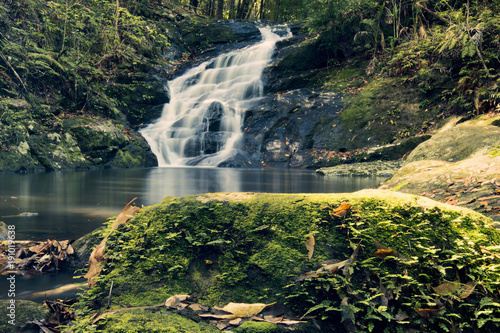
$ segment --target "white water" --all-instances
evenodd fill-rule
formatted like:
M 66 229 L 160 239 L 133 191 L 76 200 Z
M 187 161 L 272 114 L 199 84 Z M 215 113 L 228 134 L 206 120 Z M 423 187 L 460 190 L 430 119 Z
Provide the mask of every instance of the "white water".
M 270 27 L 259 28 L 262 35 L 262 41 L 246 48 L 221 55 L 194 68 L 168 83 L 168 90 L 170 94 L 170 102 L 164 105 L 162 116 L 155 122 L 140 131 L 147 140 L 158 160 L 159 166 L 170 166 L 193 165 L 216 166 L 236 155 L 238 142 L 242 135 L 241 131 L 243 116 L 248 106 L 263 96 L 262 71 L 269 64 L 277 41 L 292 36 L 287 27 L 287 36 L 281 37 Z

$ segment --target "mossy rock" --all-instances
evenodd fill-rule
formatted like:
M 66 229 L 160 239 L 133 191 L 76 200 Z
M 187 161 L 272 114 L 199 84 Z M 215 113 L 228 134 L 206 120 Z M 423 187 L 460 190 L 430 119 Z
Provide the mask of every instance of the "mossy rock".
M 166 309 L 162 308 L 155 311 L 139 310 L 126 311 L 114 314 L 107 319 L 105 324 L 100 327 L 102 332 L 117 333 L 144 333 L 149 332 L 154 333 L 158 332 L 162 333 L 176 333 L 180 332 L 199 333 L 215 333 L 220 331 L 213 326 L 203 322 L 199 323 L 177 314 L 170 313 Z
M 379 78 L 373 80 L 360 91 L 347 106 L 341 115 L 341 121 L 351 133 L 350 143 L 348 144 L 353 148 L 360 148 L 368 145 L 372 142 L 383 144 L 391 143 L 404 135 L 415 135 L 420 129 L 423 123 L 433 118 L 432 112 L 422 112 L 419 107 L 420 99 L 418 92 L 409 85 L 404 83 L 404 79 L 394 78 Z
M 445 127 L 440 131 L 432 136 L 432 138 L 418 146 L 408 157 L 407 163 L 424 160 L 437 160 L 451 162 L 456 162 L 477 156 L 488 154 L 496 149 L 500 142 L 500 127 L 481 123 L 476 120 L 473 120 L 456 125 L 450 128 Z M 495 117 L 500 119 L 500 116 Z M 491 123 L 494 120 L 490 119 Z
M 39 320 L 39 321 L 48 319 L 49 314 L 49 310 L 46 306 L 30 301 L 15 299 L 15 303 L 10 303 L 12 299 L 0 300 L 0 306 L 3 310 L 3 313 L 0 319 L 0 331 L 8 333 L 17 333 L 22 326 L 28 321 Z M 11 312 L 14 314 L 14 318 L 7 315 L 11 314 L 9 307 L 15 306 L 15 311 Z
M 350 194 L 283 194 L 219 193 L 179 198 L 169 197 L 159 204 L 145 208 L 131 221 L 110 236 L 107 243 L 108 259 L 94 288 L 84 294 L 80 303 L 82 314 L 76 324 L 82 325 L 91 318 L 95 310 L 104 307 L 113 281 L 113 295 L 111 309 L 161 304 L 173 294 L 190 294 L 206 305 L 224 305 L 230 302 L 265 303 L 279 302 L 286 305 L 300 317 L 306 313 L 319 316 L 310 331 L 331 332 L 334 327 L 337 331 L 371 330 L 375 326 L 393 333 L 400 327 L 407 331 L 425 326 L 431 332 L 453 325 L 465 332 L 482 328 L 491 331 L 499 330 L 497 321 L 489 319 L 500 316 L 497 289 L 500 285 L 500 233 L 491 227 L 491 220 L 470 210 L 443 204 L 426 198 L 389 191 L 365 190 Z M 344 264 L 339 271 L 297 281 L 301 273 L 317 270 L 320 262 L 333 259 L 342 261 L 350 259 L 353 264 Z M 147 314 L 147 322 L 142 319 L 146 314 L 120 316 L 121 326 L 156 325 L 165 317 Z M 430 288 L 455 281 L 464 287 L 473 286 L 480 292 L 452 295 L 439 294 Z M 392 250 L 392 255 L 382 258 L 372 255 L 380 248 L 375 241 Z M 313 235 L 315 240 L 314 253 L 309 261 L 306 242 Z M 431 319 L 421 316 L 415 309 L 436 309 Z M 336 214 L 331 212 L 343 202 L 348 202 L 353 206 Z M 107 329 L 111 318 L 86 329 Z M 248 332 L 268 332 L 269 325 L 261 329 Z M 353 251 L 357 253 L 357 259 L 352 259 Z

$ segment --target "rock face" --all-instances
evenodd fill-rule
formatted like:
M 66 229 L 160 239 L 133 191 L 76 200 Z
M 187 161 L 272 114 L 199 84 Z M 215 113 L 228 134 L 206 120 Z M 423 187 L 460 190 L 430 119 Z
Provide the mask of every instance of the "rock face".
M 7 105 L 0 129 L 0 172 L 26 172 L 106 168 L 124 168 L 148 166 L 156 166 L 156 159 L 143 139 L 132 131 L 124 128 L 119 122 L 95 117 L 91 118 L 87 116 L 73 116 L 59 119 L 54 123 L 47 125 L 34 120 L 30 114 L 30 106 L 26 105 L 20 110 L 14 110 Z
M 290 39 L 278 42 L 274 61 L 264 73 L 265 95 L 256 105 L 247 111 L 243 126 L 242 153 L 235 159 L 226 163 L 231 166 L 239 166 L 312 167 L 318 167 L 380 159 L 395 160 L 403 157 L 429 136 L 414 137 L 422 127 L 436 116 L 434 112 L 421 110 L 420 102 L 425 98 L 412 85 L 405 85 L 401 79 L 389 78 L 365 79 L 364 68 L 366 64 L 357 63 L 349 64 L 345 67 L 329 68 L 324 64 L 307 61 L 311 56 L 315 44 L 307 41 L 307 36 L 296 29 L 296 35 Z M 386 147 L 389 144 L 399 145 L 397 149 L 392 149 L 381 154 L 382 150 L 375 154 L 369 153 L 370 149 Z
M 419 145 L 409 156 L 404 166 L 390 179 L 384 183 L 384 185 L 402 192 L 424 195 L 446 203 L 470 208 L 483 213 L 496 221 L 500 222 L 500 152 L 500 128 L 495 125 L 500 116 L 491 117 L 483 116 L 483 117 L 456 125 L 451 122 L 429 140 Z

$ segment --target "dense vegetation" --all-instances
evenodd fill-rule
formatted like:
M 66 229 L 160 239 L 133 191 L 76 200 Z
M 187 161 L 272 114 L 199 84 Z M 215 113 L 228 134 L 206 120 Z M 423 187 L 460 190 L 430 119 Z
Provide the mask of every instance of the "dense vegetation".
M 168 45 L 165 28 L 156 24 L 157 18 L 137 2 L 116 2 L 99 0 L 65 1 L 15 0 L 17 1 L 4 1 L 0 8 L 0 50 L 2 82 L 0 88 L 0 96 L 11 97 L 22 96 L 35 106 L 34 116 L 43 117 L 64 112 L 86 111 L 90 110 L 107 117 L 116 117 L 114 108 L 119 107 L 120 101 L 103 92 L 105 86 L 113 82 L 119 73 L 126 73 L 130 76 L 137 72 L 143 71 L 144 67 L 163 53 Z
M 144 331 L 161 332 L 183 331 L 172 327 L 176 321 L 165 311 L 114 315 L 114 310 L 160 304 L 174 294 L 188 294 L 198 298 L 201 304 L 221 306 L 229 302 L 266 303 L 278 302 L 290 308 L 298 318 L 308 321 L 299 332 L 496 332 L 499 328 L 499 251 L 500 233 L 491 227 L 488 219 L 478 213 L 403 194 L 373 191 L 350 194 L 210 194 L 180 198 L 168 197 L 160 204 L 146 208 L 107 238 L 106 246 L 108 257 L 94 287 L 83 295 L 77 308 L 78 322 L 71 328 L 77 332 L 124 332 L 129 325 L 147 327 Z M 196 332 L 207 330 L 202 320 L 188 311 L 180 311 L 182 315 L 192 320 L 184 331 Z M 242 330 L 242 332 L 284 332 L 280 328 L 268 329 Z M 113 289 L 112 308 L 105 310 L 111 285 Z M 96 315 L 109 311 L 110 316 L 95 322 Z M 110 233 L 109 229 L 100 231 L 101 236 Z M 317 319 L 314 325 L 311 316 Z
M 168 62 L 165 56 L 172 41 L 173 26 L 188 15 L 191 19 L 190 26 L 203 18 L 258 18 L 286 21 L 306 22 L 306 28 L 317 36 L 310 41 L 316 52 L 315 67 L 326 67 L 337 64 L 354 56 L 360 56 L 370 60 L 367 72 L 402 77 L 430 98 L 422 102 L 430 107 L 445 103 L 450 112 L 483 113 L 498 110 L 500 95 L 498 76 L 500 41 L 500 5 L 494 1 L 433 0 L 424 2 L 414 0 L 404 1 L 393 0 L 389 1 L 367 0 L 356 1 L 322 0 L 225 0 L 56 0 L 52 1 L 30 0 L 5 0 L 0 6 L 0 95 L 3 99 L 21 97 L 33 105 L 29 115 L 37 119 L 51 119 L 60 114 L 82 111 L 110 118 L 118 117 L 117 110 L 123 110 L 130 102 L 119 99 L 125 92 L 113 87 L 116 82 L 143 81 L 142 73 L 150 71 L 156 65 Z M 144 93 L 139 97 L 146 102 L 156 97 Z M 434 90 L 440 90 L 440 100 L 430 96 Z M 140 115 L 129 115 L 130 120 L 140 122 Z M 10 115 L 4 109 L 3 122 Z

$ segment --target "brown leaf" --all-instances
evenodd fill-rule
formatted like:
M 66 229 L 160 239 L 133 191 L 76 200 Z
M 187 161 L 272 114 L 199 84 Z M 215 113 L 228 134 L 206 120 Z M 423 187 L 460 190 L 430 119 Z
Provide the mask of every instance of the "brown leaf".
M 404 312 L 400 312 L 402 313 L 398 313 L 395 317 L 395 320 L 398 321 L 403 321 L 409 318 L 409 316 Z
M 74 253 L 74 249 L 71 245 L 67 245 L 66 252 L 66 254 L 71 255 L 75 254 Z
M 170 297 L 166 300 L 165 305 L 167 308 L 171 308 L 175 309 L 180 310 L 188 306 L 189 305 L 181 302 L 185 301 L 191 297 L 188 295 L 175 295 Z
M 460 283 L 454 282 L 450 282 L 448 283 L 443 283 L 436 287 L 432 287 L 432 288 L 438 295 L 442 296 L 454 294 L 460 287 Z
M 322 272 L 327 272 L 334 273 L 336 270 L 341 268 L 350 263 L 349 260 L 349 259 L 343 261 L 327 265 L 325 265 L 316 271 L 317 273 Z
M 237 318 L 236 319 L 229 321 L 229 324 L 234 326 L 238 326 L 242 324 L 243 323 L 249 319 Z
M 329 213 L 332 218 L 337 217 L 342 217 L 346 216 L 349 212 L 352 205 L 349 203 L 342 203 L 339 207 L 329 212 Z
M 427 309 L 415 308 L 414 310 L 421 316 L 425 318 L 430 318 L 437 315 L 439 312 L 440 311 L 444 309 L 444 306 L 439 308 L 433 309 Z
M 250 317 L 254 316 L 262 311 L 266 307 L 275 303 L 268 304 L 258 303 L 253 303 L 249 304 L 245 303 L 233 303 L 231 302 L 222 308 L 222 310 L 228 312 L 232 314 L 236 317 L 244 318 L 246 317 Z
M 117 217 L 114 222 L 112 226 L 111 231 L 92 252 L 89 259 L 89 270 L 84 276 L 88 281 L 89 288 L 93 287 L 95 283 L 95 279 L 94 278 L 98 276 L 101 270 L 100 266 L 100 262 L 105 259 L 104 254 L 105 247 L 107 239 L 110 235 L 112 231 L 117 229 L 119 225 L 128 221 L 132 217 L 140 211 L 139 207 L 132 206 L 132 203 L 138 198 L 135 198 L 126 205 Z
M 310 261 L 312 257 L 313 256 L 315 243 L 315 239 L 313 235 L 310 235 L 310 236 L 306 242 L 306 247 L 308 251 L 308 257 Z
M 458 297 L 462 299 L 464 299 L 470 296 L 470 295 L 473 291 L 475 289 L 476 283 L 474 283 L 471 281 L 470 281 L 463 285 L 462 285 L 458 293 Z
M 493 196 L 489 196 L 477 198 L 478 201 L 483 200 L 489 200 L 493 199 L 500 198 L 500 195 L 491 195 Z
M 360 248 L 360 242 L 348 260 L 344 267 L 342 272 L 345 277 L 348 277 L 349 275 L 349 268 L 354 262 L 357 258 Z

